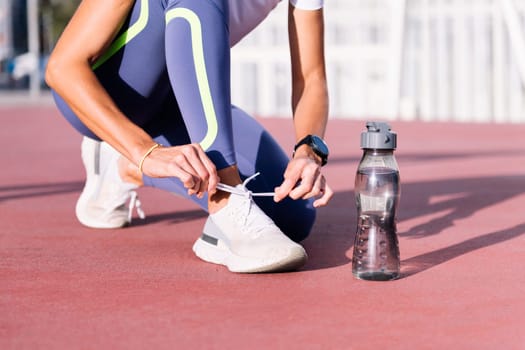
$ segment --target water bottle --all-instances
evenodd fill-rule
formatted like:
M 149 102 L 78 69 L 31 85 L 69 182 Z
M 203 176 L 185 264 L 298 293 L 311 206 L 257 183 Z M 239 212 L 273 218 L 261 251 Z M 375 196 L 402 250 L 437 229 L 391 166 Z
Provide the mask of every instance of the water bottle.
M 359 164 L 355 180 L 355 195 L 358 219 L 352 262 L 352 272 L 356 278 L 364 280 L 385 281 L 398 278 L 400 270 L 400 260 L 396 224 L 396 212 L 400 195 L 399 171 L 394 154 L 396 146 L 396 134 L 386 122 L 367 122 L 366 126 L 367 130 L 361 134 L 361 147 L 363 151 L 363 155 Z

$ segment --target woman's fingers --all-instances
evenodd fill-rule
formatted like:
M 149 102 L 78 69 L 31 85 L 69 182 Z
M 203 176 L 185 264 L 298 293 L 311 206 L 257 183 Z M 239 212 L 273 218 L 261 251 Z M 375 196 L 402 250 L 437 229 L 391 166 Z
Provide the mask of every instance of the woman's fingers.
M 314 192 L 316 184 L 319 189 L 320 187 L 318 182 L 322 176 L 320 173 L 320 169 L 314 162 L 313 166 L 308 166 L 304 167 L 301 173 L 300 180 L 298 184 L 289 194 L 290 198 L 297 199 L 301 198 L 305 199 L 310 198 L 316 195 Z
M 191 159 L 196 163 L 191 163 L 197 174 L 200 182 L 200 186 L 198 192 L 198 196 L 202 197 L 206 191 L 211 193 L 215 192 L 216 185 L 219 181 L 216 168 L 212 161 L 208 157 L 205 153 L 199 144 L 195 145 L 196 157 L 195 159 Z
M 206 154 L 200 145 L 197 145 L 197 150 L 200 161 L 200 163 L 204 167 L 201 169 L 202 173 L 201 174 L 205 177 L 206 181 L 204 184 L 203 191 L 207 191 L 211 193 L 215 192 L 216 187 L 219 181 L 216 168 L 213 163 Z
M 189 145 L 181 146 L 184 159 L 179 161 L 179 163 L 183 169 L 193 177 L 193 186 L 189 187 L 189 194 L 195 194 L 201 198 L 206 191 L 214 191 L 218 182 L 218 178 L 215 166 L 205 153 L 199 144 L 191 144 Z
M 199 144 L 190 144 L 186 145 L 171 147 L 165 147 L 154 151 L 144 164 L 144 168 L 148 170 L 147 174 L 154 177 L 168 177 L 173 176 L 179 178 L 190 195 L 195 195 L 202 197 L 206 191 L 214 191 L 218 181 L 217 171 L 214 164 L 207 156 Z
M 302 198 L 302 199 L 317 198 L 313 203 L 314 207 L 318 207 L 326 205 L 333 196 L 333 192 L 330 187 L 326 184 L 326 180 L 323 175 L 319 174 L 315 179 L 312 185 L 308 185 L 304 184 L 304 181 L 301 181 L 301 185 L 299 186 L 290 193 L 290 197 L 295 199 Z M 309 180 L 307 183 L 311 183 Z M 293 192 L 297 191 L 297 193 Z
M 199 145 L 192 144 L 181 147 L 181 155 L 174 161 L 193 178 L 188 183 L 188 193 L 191 195 L 196 194 L 201 197 L 207 185 L 207 180 L 209 176 L 208 172 L 201 160 L 201 156 L 199 151 L 200 147 Z
M 331 188 L 329 186 L 325 185 L 324 189 L 320 192 L 322 193 L 321 197 L 315 200 L 313 204 L 314 207 L 319 207 L 327 205 L 329 201 L 333 196 L 333 192 Z
M 324 194 L 324 190 L 326 186 L 326 181 L 324 176 L 320 174 L 316 178 L 308 192 L 303 195 L 301 198 L 306 199 L 319 196 L 323 194 Z
M 313 204 L 316 207 L 325 206 L 333 196 L 333 192 L 330 187 L 326 184 L 326 179 L 321 173 L 321 169 L 320 165 L 306 158 L 302 159 L 295 159 L 291 161 L 284 175 L 284 180 L 282 184 L 275 189 L 275 195 L 274 200 L 278 202 L 287 196 L 293 199 L 307 199 L 317 197 Z

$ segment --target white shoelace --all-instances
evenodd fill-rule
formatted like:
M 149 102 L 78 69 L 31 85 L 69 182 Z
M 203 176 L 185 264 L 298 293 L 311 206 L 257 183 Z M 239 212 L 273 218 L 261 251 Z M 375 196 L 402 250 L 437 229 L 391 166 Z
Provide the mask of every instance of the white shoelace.
M 250 234 L 255 238 L 265 229 L 274 222 L 272 221 L 264 215 L 264 219 L 260 216 L 251 216 L 252 206 L 253 203 L 252 196 L 274 196 L 275 192 L 257 192 L 255 193 L 247 189 L 245 185 L 261 173 L 256 173 L 248 178 L 238 187 L 235 187 L 220 183 L 217 185 L 217 189 L 231 193 L 243 197 L 244 205 L 235 208 L 235 210 L 230 212 L 234 221 L 238 222 L 243 231 Z M 252 217 L 248 223 L 248 217 Z
M 221 183 L 217 184 L 217 189 L 234 194 L 246 197 L 249 199 L 254 196 L 274 196 L 276 192 L 257 192 L 255 193 L 247 189 L 246 185 L 261 173 L 258 172 L 253 175 L 247 178 L 242 184 L 242 189 L 232 186 Z M 130 200 L 128 208 L 128 221 L 131 225 L 134 209 L 136 211 L 140 219 L 145 219 L 146 217 L 144 210 L 142 209 L 142 205 L 140 200 L 136 191 L 130 191 Z
M 138 197 L 138 195 L 136 191 L 131 191 L 130 194 L 130 198 L 128 214 L 128 222 L 131 224 L 134 208 L 136 211 L 141 220 L 146 218 L 145 213 L 142 208 L 141 202 Z
M 247 189 L 246 186 L 249 182 L 260 174 L 259 172 L 258 172 L 253 175 L 247 178 L 242 184 L 242 189 L 232 186 L 221 183 L 217 184 L 217 189 L 234 194 L 245 196 L 250 198 L 253 196 L 274 196 L 276 192 L 259 192 L 255 193 Z

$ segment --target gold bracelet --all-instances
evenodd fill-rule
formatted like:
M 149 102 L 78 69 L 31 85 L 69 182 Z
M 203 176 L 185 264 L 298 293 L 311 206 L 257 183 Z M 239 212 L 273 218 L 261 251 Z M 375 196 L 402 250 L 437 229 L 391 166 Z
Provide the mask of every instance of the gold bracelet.
M 143 164 L 145 160 L 156 148 L 161 147 L 161 145 L 157 143 L 150 148 L 146 152 L 141 159 L 139 165 L 139 169 L 140 173 L 143 173 Z

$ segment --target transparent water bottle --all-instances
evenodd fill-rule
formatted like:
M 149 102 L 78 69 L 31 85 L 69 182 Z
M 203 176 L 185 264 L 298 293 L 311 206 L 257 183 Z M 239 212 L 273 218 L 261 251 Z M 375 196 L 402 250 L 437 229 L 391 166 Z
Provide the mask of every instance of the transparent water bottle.
M 387 123 L 379 122 L 367 122 L 366 126 L 367 130 L 361 134 L 361 147 L 363 151 L 363 155 L 359 164 L 355 180 L 355 192 L 358 220 L 352 260 L 352 272 L 357 279 L 383 281 L 399 278 L 400 260 L 396 224 L 396 212 L 400 195 L 399 171 L 394 154 L 396 146 L 396 135 Z

